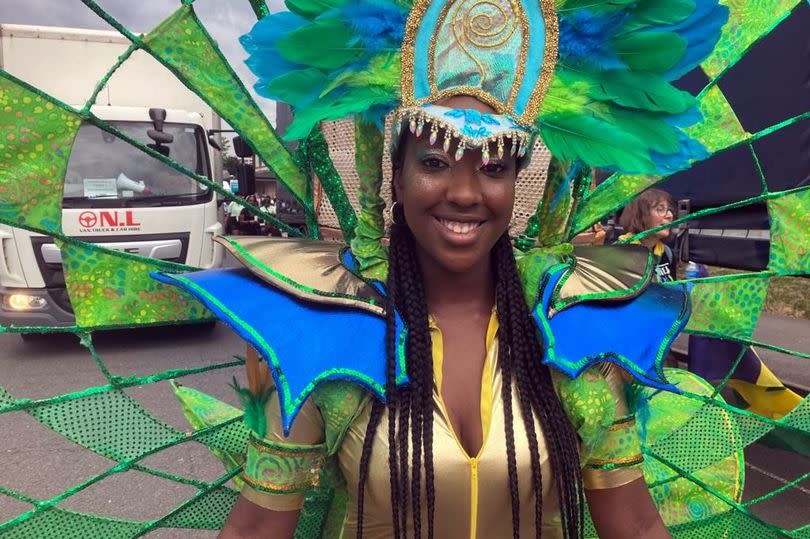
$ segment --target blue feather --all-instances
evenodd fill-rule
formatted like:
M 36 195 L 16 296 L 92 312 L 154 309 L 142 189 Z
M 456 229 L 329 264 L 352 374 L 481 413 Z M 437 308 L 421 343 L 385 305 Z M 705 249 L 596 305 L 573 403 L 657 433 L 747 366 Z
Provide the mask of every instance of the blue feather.
M 606 15 L 598 15 L 586 9 L 582 9 L 560 19 L 559 28 L 559 55 L 561 60 L 570 65 L 574 65 L 584 63 L 597 66 L 602 69 L 618 69 L 627 67 L 610 48 L 608 42 L 622 26 L 627 18 L 627 14 L 619 12 Z
M 404 30 L 408 13 L 394 4 L 374 0 L 342 7 L 336 11 L 344 22 L 356 32 L 356 37 L 349 45 L 362 45 L 367 49 L 370 55 L 399 48 L 404 37 Z
M 571 182 L 584 171 L 586 167 L 581 161 L 577 160 L 572 164 L 563 181 L 558 187 L 550 204 L 549 211 L 554 212 L 563 199 L 571 196 Z
M 677 24 L 658 27 L 655 31 L 674 32 L 686 40 L 687 44 L 686 53 L 680 61 L 663 75 L 668 80 L 675 80 L 681 77 L 696 67 L 709 56 L 719 40 L 722 29 L 729 17 L 729 10 L 726 6 L 719 4 L 719 0 L 701 0 L 696 3 L 696 9 L 694 13 Z
M 684 112 L 680 114 L 668 116 L 665 121 L 671 126 L 681 128 L 686 128 L 699 123 L 703 120 L 703 115 L 697 107 L 691 107 Z
M 671 173 L 690 168 L 694 162 L 702 161 L 708 158 L 710 154 L 706 148 L 699 142 L 684 135 L 680 142 L 680 150 L 678 153 L 664 154 L 651 150 L 650 155 L 656 165 L 658 171 L 662 173 L 666 172 Z
M 249 33 L 241 36 L 240 42 L 249 56 L 245 63 L 259 79 L 255 86 L 256 92 L 267 97 L 264 87 L 275 78 L 294 70 L 304 67 L 290 62 L 279 53 L 275 43 L 278 39 L 311 22 L 304 18 L 289 12 L 279 12 L 259 20 L 253 27 Z

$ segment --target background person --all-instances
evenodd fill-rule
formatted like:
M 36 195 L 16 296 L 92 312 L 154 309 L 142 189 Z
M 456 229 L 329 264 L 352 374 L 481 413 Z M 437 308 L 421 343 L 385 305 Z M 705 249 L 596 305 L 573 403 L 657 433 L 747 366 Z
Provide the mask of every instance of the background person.
M 641 194 L 627 205 L 622 212 L 619 222 L 626 232 L 618 240 L 626 240 L 640 233 L 673 222 L 675 211 L 672 197 L 667 192 L 657 189 L 649 189 Z M 665 242 L 672 237 L 672 228 L 665 228 L 634 242 L 645 246 L 651 250 L 656 259 L 655 274 L 658 282 L 668 282 L 676 279 L 677 262 L 671 249 Z

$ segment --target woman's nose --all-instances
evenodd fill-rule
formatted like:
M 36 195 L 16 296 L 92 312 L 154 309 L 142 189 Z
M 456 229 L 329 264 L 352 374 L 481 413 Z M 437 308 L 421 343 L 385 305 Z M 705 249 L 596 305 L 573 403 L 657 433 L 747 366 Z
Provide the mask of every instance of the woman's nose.
M 482 199 L 482 195 L 481 186 L 473 171 L 467 170 L 467 167 L 458 167 L 453 173 L 446 191 L 446 198 L 450 202 L 460 206 L 471 206 L 481 203 Z

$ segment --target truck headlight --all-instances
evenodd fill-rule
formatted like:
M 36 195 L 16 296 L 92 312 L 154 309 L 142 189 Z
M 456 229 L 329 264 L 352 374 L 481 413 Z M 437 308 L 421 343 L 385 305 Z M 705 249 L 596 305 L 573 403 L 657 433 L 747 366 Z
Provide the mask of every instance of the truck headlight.
M 44 297 L 25 294 L 12 294 L 5 297 L 6 306 L 13 310 L 23 311 L 44 309 L 47 305 L 47 301 Z

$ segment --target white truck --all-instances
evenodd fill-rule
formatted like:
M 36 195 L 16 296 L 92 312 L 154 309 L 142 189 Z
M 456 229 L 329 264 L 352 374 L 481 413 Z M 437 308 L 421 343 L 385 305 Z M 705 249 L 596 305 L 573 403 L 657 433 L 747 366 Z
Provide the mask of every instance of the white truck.
M 217 217 L 217 200 L 211 190 L 88 122 L 80 127 L 67 167 L 63 197 L 63 230 L 66 235 L 113 249 L 205 268 L 220 266 L 223 258 L 223 248 L 213 240 L 223 229 Z M 221 170 L 219 153 L 209 141 L 211 129 L 219 129 L 219 119 L 200 98 L 187 89 L 163 66 L 143 51 L 138 51 L 119 68 L 99 94 L 90 112 L 139 142 L 147 144 L 196 173 L 220 183 Z M 116 32 L 4 24 L 0 24 L 0 69 L 79 109 L 83 106 L 97 84 L 128 47 L 130 42 Z M 63 276 L 60 252 L 50 237 L 0 223 L 0 326 L 67 326 L 75 323 Z

